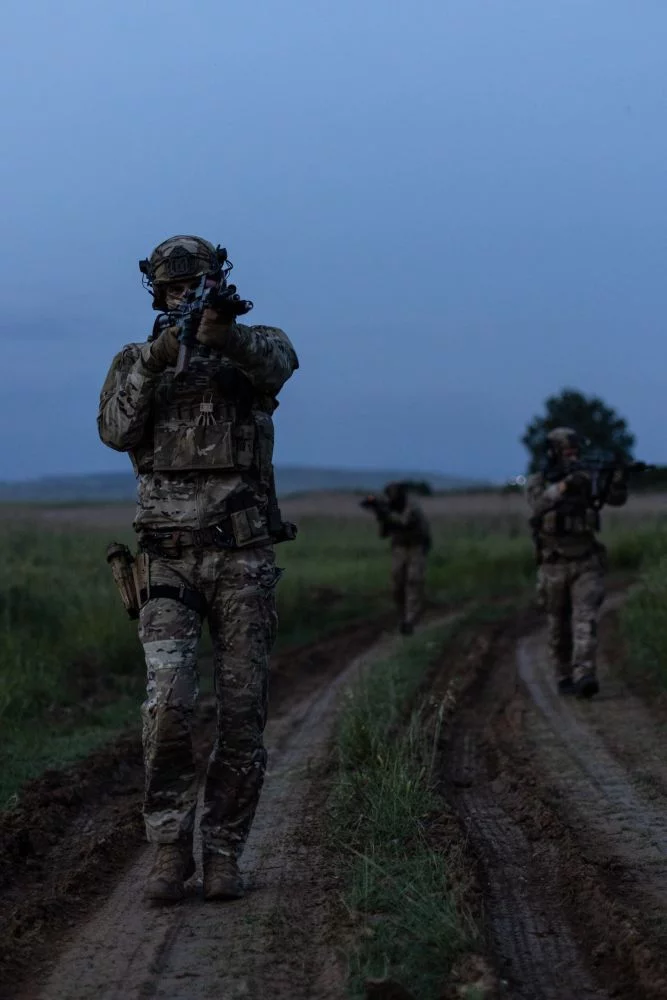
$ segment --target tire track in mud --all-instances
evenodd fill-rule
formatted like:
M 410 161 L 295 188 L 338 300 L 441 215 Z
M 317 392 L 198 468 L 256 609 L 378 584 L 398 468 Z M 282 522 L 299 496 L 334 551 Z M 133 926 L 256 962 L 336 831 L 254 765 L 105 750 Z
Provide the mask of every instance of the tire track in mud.
M 667 811 L 664 792 L 666 776 L 655 751 L 662 742 L 648 713 L 638 701 L 615 685 L 615 694 L 604 696 L 608 676 L 602 662 L 600 668 L 602 696 L 589 704 L 561 698 L 547 673 L 544 662 L 545 636 L 541 634 L 520 641 L 518 649 L 518 671 L 539 713 L 530 713 L 526 720 L 528 734 L 538 749 L 541 767 L 567 800 L 575 822 L 593 834 L 592 844 L 595 854 L 605 853 L 609 859 L 624 871 L 621 881 L 631 884 L 634 893 L 641 891 L 651 898 L 667 914 Z M 607 738 L 628 747 L 620 753 L 644 754 L 647 766 L 643 774 L 656 783 L 644 789 L 607 745 Z M 619 717 L 619 701 L 624 719 Z
M 100 910 L 76 935 L 45 986 L 23 994 L 23 1000 L 149 1000 L 197 1000 L 225 996 L 225 1000 L 260 997 L 329 1000 L 343 995 L 344 973 L 326 939 L 327 891 L 331 891 L 330 877 L 316 843 L 309 844 L 302 833 L 318 821 L 313 814 L 313 797 L 331 737 L 340 691 L 371 661 L 388 655 L 403 641 L 394 635 L 382 638 L 366 652 L 348 662 L 334 680 L 308 692 L 269 721 L 266 732 L 269 768 L 257 814 L 242 861 L 248 890 L 242 901 L 206 905 L 201 898 L 201 857 L 197 856 L 197 872 L 183 904 L 171 909 L 148 909 L 140 896 L 152 859 L 150 848 L 143 851 Z
M 667 996 L 665 960 L 667 939 L 667 769 L 664 736 L 645 707 L 600 662 L 601 695 L 588 703 L 560 696 L 547 664 L 545 629 L 530 632 L 497 653 L 472 692 L 452 734 L 448 775 L 454 788 L 453 799 L 481 869 L 490 947 L 504 982 L 504 994 L 520 1000 L 568 1000 Z M 618 606 L 619 599 L 609 599 L 606 611 Z
M 460 732 L 452 747 L 451 776 L 455 785 L 462 789 L 456 797 L 456 804 L 470 842 L 481 863 L 486 914 L 491 939 L 490 943 L 504 987 L 503 992 L 515 1000 L 605 1000 L 609 995 L 597 988 L 586 968 L 561 906 L 559 884 L 565 876 L 557 851 L 552 847 L 539 848 L 528 838 L 502 796 L 485 760 L 483 735 L 470 716 L 460 724 L 468 731 Z

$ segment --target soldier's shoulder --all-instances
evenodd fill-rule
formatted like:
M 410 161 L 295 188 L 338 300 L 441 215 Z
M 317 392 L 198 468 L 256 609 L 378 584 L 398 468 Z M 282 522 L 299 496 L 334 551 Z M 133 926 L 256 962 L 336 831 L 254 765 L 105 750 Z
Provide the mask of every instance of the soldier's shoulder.
M 269 342 L 279 345 L 291 359 L 291 363 L 298 368 L 298 358 L 294 347 L 287 333 L 281 328 L 263 324 L 250 325 L 236 324 L 242 330 L 263 338 L 268 347 Z
M 242 330 L 246 330 L 262 336 L 273 338 L 284 341 L 291 345 L 291 341 L 285 331 L 278 327 L 265 324 L 258 324 L 248 325 L 239 323 L 238 325 Z
M 139 357 L 141 349 L 146 342 L 141 343 L 130 343 L 125 345 L 118 351 L 113 360 L 111 367 L 131 367 Z

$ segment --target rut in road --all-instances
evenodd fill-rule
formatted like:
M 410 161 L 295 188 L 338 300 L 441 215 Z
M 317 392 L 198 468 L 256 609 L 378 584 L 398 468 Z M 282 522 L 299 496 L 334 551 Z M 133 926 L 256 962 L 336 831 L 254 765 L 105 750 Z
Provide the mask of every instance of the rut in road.
M 538 750 L 541 766 L 568 801 L 571 821 L 588 830 L 596 853 L 605 853 L 635 892 L 645 894 L 667 915 L 667 810 L 664 741 L 642 704 L 615 684 L 611 688 L 603 663 L 601 669 L 602 696 L 589 704 L 562 700 L 541 667 L 540 655 L 544 648 L 543 636 L 522 640 L 518 650 L 519 673 L 539 711 L 527 717 L 527 730 Z M 631 771 L 626 767 L 625 755 L 644 758 L 641 770 Z
M 486 914 L 495 964 L 512 1000 L 607 1000 L 609 994 L 599 990 L 587 969 L 561 905 L 559 883 L 566 877 L 556 846 L 544 846 L 536 858 L 536 846 L 526 835 L 508 803 L 498 793 L 497 781 L 487 768 L 482 731 L 484 723 L 467 714 L 452 748 L 451 777 L 459 790 L 455 801 L 469 840 L 481 862 Z
M 667 923 L 667 771 L 664 735 L 646 710 L 600 662 L 601 694 L 589 703 L 560 697 L 547 663 L 545 630 L 521 637 L 513 653 L 493 664 L 474 703 L 463 713 L 452 740 L 450 776 L 455 787 L 455 801 L 481 866 L 492 949 L 509 995 L 518 1000 L 572 1000 L 583 998 L 667 997 L 667 987 L 661 960 Z M 610 599 L 607 611 L 619 603 Z
M 172 909 L 147 909 L 141 898 L 142 888 L 151 863 L 150 849 L 144 850 L 98 913 L 82 928 L 61 957 L 47 984 L 29 993 L 30 1000 L 147 1000 L 201 1000 L 214 997 L 325 1000 L 344 995 L 344 975 L 326 941 L 326 893 L 332 891 L 316 845 L 308 845 L 302 833 L 318 818 L 311 815 L 314 782 L 319 779 L 331 736 L 340 691 L 372 661 L 390 655 L 403 639 L 389 634 L 343 668 L 332 682 L 300 699 L 268 722 L 266 735 L 270 766 L 253 828 L 241 863 L 248 875 L 248 892 L 242 900 L 223 904 L 205 904 L 201 898 L 200 857 L 196 879 L 185 902 Z

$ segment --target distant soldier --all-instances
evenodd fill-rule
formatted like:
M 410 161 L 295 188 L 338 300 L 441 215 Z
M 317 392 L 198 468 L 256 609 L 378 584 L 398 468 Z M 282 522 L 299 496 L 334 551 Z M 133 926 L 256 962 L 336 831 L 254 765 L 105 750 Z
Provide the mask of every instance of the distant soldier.
M 382 497 L 369 496 L 360 503 L 363 507 L 373 510 L 378 520 L 381 538 L 391 538 L 392 554 L 392 579 L 394 600 L 399 614 L 401 634 L 411 635 L 423 609 L 427 554 L 431 547 L 431 536 L 428 523 L 421 509 L 414 500 L 408 500 L 408 489 L 404 483 L 396 482 L 387 484 Z
M 600 528 L 599 510 L 603 505 L 622 506 L 627 500 L 626 474 L 620 466 L 612 472 L 604 496 L 594 493 L 592 472 L 581 464 L 579 438 L 573 429 L 559 426 L 547 435 L 547 455 L 543 470 L 529 477 L 526 484 L 527 499 L 532 510 L 531 525 L 538 553 L 538 593 L 542 596 L 548 616 L 548 644 L 550 659 L 558 679 L 558 692 L 590 698 L 600 690 L 596 674 L 597 619 L 604 596 L 604 575 L 606 568 L 606 549 L 596 536 Z
M 115 451 L 128 452 L 140 483 L 134 527 L 138 535 L 139 556 L 127 555 L 135 578 L 139 632 L 147 667 L 147 696 L 142 709 L 145 782 L 144 817 L 148 840 L 155 845 L 155 860 L 144 894 L 153 903 L 176 902 L 184 896 L 184 882 L 194 874 L 193 835 L 199 783 L 192 743 L 192 716 L 198 692 L 197 652 L 203 621 L 207 620 L 213 643 L 217 730 L 206 773 L 201 823 L 205 899 L 218 900 L 240 897 L 244 890 L 238 864 L 258 802 L 267 763 L 262 733 L 266 722 L 269 658 L 277 627 L 275 587 L 280 574 L 275 565 L 273 544 L 295 534 L 279 517 L 273 474 L 273 415 L 280 390 L 299 365 L 288 336 L 279 328 L 238 324 L 236 300 L 226 297 L 227 252 L 196 236 L 175 236 L 160 244 L 140 266 L 160 316 L 148 341 L 127 344 L 114 358 L 101 391 L 98 424 L 101 440 Z M 182 365 L 178 321 L 186 323 L 188 304 L 204 286 L 220 290 L 214 305 L 203 310 L 187 365 Z

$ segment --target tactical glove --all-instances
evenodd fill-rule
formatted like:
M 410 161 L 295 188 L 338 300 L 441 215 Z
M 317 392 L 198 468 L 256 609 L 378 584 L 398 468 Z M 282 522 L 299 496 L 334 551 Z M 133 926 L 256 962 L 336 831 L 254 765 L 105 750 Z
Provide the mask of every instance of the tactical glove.
M 228 335 L 234 323 L 233 319 L 222 316 L 212 309 L 205 309 L 196 335 L 196 340 L 205 346 L 223 352 L 228 340 Z
M 567 493 L 581 493 L 590 489 L 591 483 L 589 475 L 583 471 L 578 471 L 570 474 L 565 478 L 566 490 Z
M 176 365 L 180 346 L 177 335 L 177 327 L 171 326 L 162 331 L 156 339 L 151 343 L 148 357 L 144 356 L 144 360 L 148 368 L 157 371 L 161 371 L 168 367 Z

